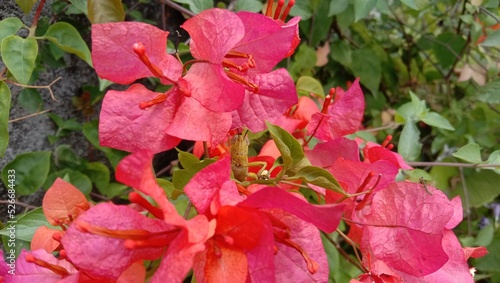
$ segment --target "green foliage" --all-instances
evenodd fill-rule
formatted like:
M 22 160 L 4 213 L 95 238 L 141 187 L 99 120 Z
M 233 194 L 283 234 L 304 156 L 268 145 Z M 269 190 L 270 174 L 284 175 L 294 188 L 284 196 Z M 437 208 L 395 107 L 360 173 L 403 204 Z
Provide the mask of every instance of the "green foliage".
M 86 62 L 92 67 L 92 60 L 90 55 L 90 51 L 84 40 L 81 37 L 77 30 L 71 24 L 60 22 L 53 25 L 52 24 L 42 38 L 44 38 L 50 41 L 55 44 L 60 48 L 65 51 L 76 55 Z
M 4 63 L 15 78 L 20 83 L 26 85 L 28 84 L 35 67 L 35 62 L 38 52 L 38 44 L 34 38 L 22 38 L 16 35 L 12 35 L 3 39 L 1 49 L 2 58 Z
M 124 21 L 125 17 L 125 13 L 123 5 L 121 0 L 87 0 L 88 18 L 92 24 L 111 22 L 117 22 Z
M 210 158 L 204 159 L 200 161 L 197 157 L 189 153 L 180 151 L 178 155 L 180 161 L 183 169 L 179 169 L 173 172 L 173 177 L 172 181 L 175 188 L 182 191 L 184 187 L 195 174 L 207 166 L 215 162 L 217 160 Z
M 300 168 L 296 175 L 292 179 L 299 179 L 309 184 L 315 185 L 326 189 L 333 190 L 340 193 L 344 193 L 344 192 L 335 178 L 331 173 L 324 169 L 318 167 L 312 166 L 305 166 Z
M 5 83 L 0 81 L 0 157 L 3 157 L 7 148 L 9 140 L 8 124 L 9 120 L 9 115 L 11 99 L 11 93 L 9 88 Z
M 2 170 L 2 180 L 4 184 L 9 184 L 9 179 L 8 177 L 10 170 L 15 170 L 15 185 L 16 193 L 20 195 L 28 195 L 33 193 L 39 189 L 45 181 L 49 172 L 50 166 L 50 160 L 51 152 L 43 151 L 37 151 L 33 152 L 30 152 L 17 155 L 15 159 L 6 165 Z

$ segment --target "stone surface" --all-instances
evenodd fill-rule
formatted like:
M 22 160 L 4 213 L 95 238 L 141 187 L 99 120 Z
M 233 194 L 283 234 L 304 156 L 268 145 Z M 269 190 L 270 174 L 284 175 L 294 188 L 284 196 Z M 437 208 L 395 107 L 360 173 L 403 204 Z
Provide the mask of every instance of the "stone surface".
M 44 89 L 40 90 L 44 105 L 44 109 L 51 109 L 51 112 L 65 119 L 73 118 L 80 122 L 84 122 L 84 116 L 73 105 L 71 101 L 72 97 L 81 93 L 82 85 L 98 85 L 97 77 L 92 68 L 76 56 L 67 53 L 64 58 L 66 63 L 66 67 L 60 68 L 45 67 L 40 73 L 39 77 L 33 85 L 47 85 L 59 77 L 63 77 L 52 86 L 52 91 L 59 102 L 52 100 L 49 91 Z M 2 168 L 19 154 L 34 151 L 51 151 L 61 144 L 70 144 L 75 151 L 81 156 L 85 156 L 90 145 L 80 132 L 72 134 L 54 144 L 49 143 L 47 135 L 55 133 L 56 127 L 46 113 L 34 117 L 21 120 L 9 124 L 9 144 L 4 157 L 0 159 L 0 168 Z M 27 26 L 31 26 L 36 5 L 28 15 L 24 15 L 13 0 L 1 0 L 0 7 L 0 20 L 10 17 L 19 17 Z M 18 96 L 22 88 L 8 83 L 12 96 L 10 116 L 10 120 L 32 114 L 19 107 Z M 44 191 L 40 190 L 35 194 L 19 198 L 20 201 L 40 207 Z M 48 0 L 42 12 L 42 16 L 52 17 L 51 5 L 53 1 Z M 0 199 L 6 200 L 5 184 L 0 185 Z M 6 205 L 0 205 L 0 217 L 3 221 L 6 214 Z M 89 42 L 89 34 L 82 34 L 85 41 Z M 20 36 L 26 35 L 26 30 L 19 32 Z M 5 66 L 0 62 L 0 70 Z

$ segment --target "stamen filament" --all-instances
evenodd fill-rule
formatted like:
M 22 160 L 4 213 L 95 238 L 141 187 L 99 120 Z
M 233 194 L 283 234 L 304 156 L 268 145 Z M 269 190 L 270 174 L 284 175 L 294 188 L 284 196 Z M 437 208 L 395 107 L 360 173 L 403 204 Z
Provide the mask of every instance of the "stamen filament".
M 172 233 L 178 234 L 179 229 L 175 229 L 166 231 L 156 232 L 152 232 L 145 230 L 134 229 L 130 230 L 113 230 L 103 227 L 94 226 L 86 222 L 81 221 L 76 222 L 76 228 L 83 232 L 91 233 L 91 234 L 113 238 L 119 239 L 132 240 L 145 240 L 160 236 L 168 235 Z
M 238 83 L 248 86 L 253 93 L 257 93 L 259 92 L 259 88 L 258 85 L 255 84 L 248 81 L 244 78 L 230 71 L 226 71 L 226 73 L 230 79 Z
M 393 137 L 391 136 L 393 135 L 388 135 L 385 139 L 383 143 L 380 145 L 384 148 L 387 148 L 389 144 Z
M 46 262 L 46 261 L 39 259 L 30 254 L 26 255 L 25 260 L 28 262 L 33 263 L 41 267 L 48 269 L 57 274 L 63 277 L 70 275 L 70 273 L 64 268 L 60 266 Z
M 314 274 L 318 271 L 319 267 L 318 263 L 311 259 L 307 252 L 301 247 L 296 243 L 289 239 L 276 239 L 276 241 L 293 248 L 295 249 L 301 254 L 305 261 L 307 266 L 308 271 L 312 274 Z
M 130 201 L 139 205 L 143 208 L 147 210 L 154 216 L 159 219 L 164 219 L 164 216 L 163 211 L 159 208 L 154 206 L 139 194 L 136 192 L 131 192 L 129 195 L 129 199 Z
M 375 173 L 371 171 L 372 172 L 369 172 L 368 176 L 364 179 L 363 183 L 359 186 L 356 192 L 357 193 L 359 193 L 363 191 L 364 189 L 368 184 L 371 180 L 372 178 L 375 174 Z
M 284 0 L 278 0 L 278 4 L 274 14 L 273 20 L 274 19 L 276 20 L 279 19 L 279 16 L 284 5 Z
M 164 102 L 167 98 L 167 95 L 165 94 L 159 94 L 159 95 L 152 99 L 153 100 L 145 101 L 140 103 L 139 106 L 141 109 L 145 109 L 157 104 Z
M 162 78 L 169 81 L 170 82 L 175 85 L 176 83 L 177 82 L 165 76 L 159 67 L 151 63 L 149 59 L 146 54 L 144 45 L 140 42 L 133 44 L 133 50 L 146 67 L 150 70 L 153 75 L 159 78 Z
M 275 1 L 271 0 L 268 0 L 268 3 L 265 15 L 269 17 L 272 17 L 272 12 L 273 2 Z
M 283 22 L 285 22 L 286 18 L 288 15 L 291 9 L 294 5 L 295 4 L 295 0 L 289 0 L 288 4 L 280 19 Z

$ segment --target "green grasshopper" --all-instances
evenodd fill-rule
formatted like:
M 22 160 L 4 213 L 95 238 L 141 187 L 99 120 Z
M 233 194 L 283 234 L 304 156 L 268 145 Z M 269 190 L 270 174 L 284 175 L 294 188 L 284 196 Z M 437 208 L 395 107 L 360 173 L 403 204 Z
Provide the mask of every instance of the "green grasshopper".
M 266 163 L 264 162 L 248 162 L 248 148 L 250 143 L 247 135 L 249 131 L 246 131 L 245 134 L 238 134 L 234 136 L 231 142 L 230 155 L 231 153 L 231 168 L 235 179 L 241 182 L 245 181 L 248 175 L 257 179 L 267 179 L 268 177 L 265 171 Z M 262 167 L 257 174 L 248 172 L 248 166 L 256 166 L 258 165 L 262 166 Z

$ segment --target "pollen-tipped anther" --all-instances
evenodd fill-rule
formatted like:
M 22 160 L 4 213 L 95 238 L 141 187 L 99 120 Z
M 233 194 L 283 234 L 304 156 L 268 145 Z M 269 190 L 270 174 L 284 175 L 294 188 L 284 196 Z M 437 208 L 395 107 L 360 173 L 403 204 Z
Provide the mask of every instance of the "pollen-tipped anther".
M 162 210 L 159 208 L 154 206 L 139 194 L 136 192 L 133 192 L 129 193 L 129 199 L 130 201 L 139 205 L 143 208 L 150 212 L 152 215 L 159 219 L 164 219 L 164 215 Z
M 248 89 L 254 93 L 258 93 L 259 91 L 259 86 L 251 82 L 250 82 L 241 76 L 230 71 L 226 71 L 226 75 L 232 80 L 247 87 Z

